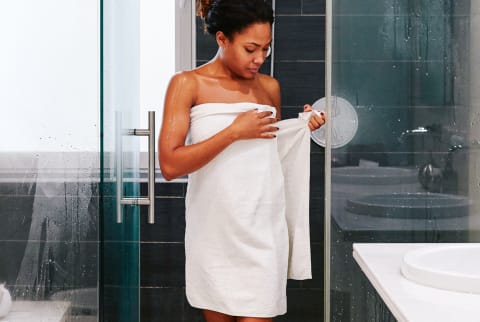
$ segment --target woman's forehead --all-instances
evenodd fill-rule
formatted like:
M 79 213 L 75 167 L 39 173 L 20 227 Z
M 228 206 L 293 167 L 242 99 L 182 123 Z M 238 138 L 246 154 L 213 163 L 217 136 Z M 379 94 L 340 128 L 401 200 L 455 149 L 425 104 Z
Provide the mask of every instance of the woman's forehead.
M 235 40 L 243 42 L 254 43 L 259 45 L 263 45 L 267 44 L 271 42 L 271 25 L 268 23 L 255 23 L 246 27 L 241 31 L 233 35 Z

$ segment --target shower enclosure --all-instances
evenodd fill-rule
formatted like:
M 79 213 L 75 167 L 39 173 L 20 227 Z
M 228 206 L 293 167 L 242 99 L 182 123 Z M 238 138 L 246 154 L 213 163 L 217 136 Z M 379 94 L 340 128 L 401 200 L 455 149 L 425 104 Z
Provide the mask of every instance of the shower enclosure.
M 202 321 L 201 312 L 188 306 L 184 293 L 184 217 L 185 178 L 167 184 L 152 172 L 152 157 L 140 147 L 160 128 L 151 122 L 141 127 L 140 98 L 140 0 L 85 0 L 68 2 L 59 0 L 17 0 L 0 2 L 0 29 L 3 49 L 0 53 L 0 237 L 0 278 L 15 299 L 11 319 L 48 317 L 61 321 Z M 473 242 L 480 241 L 479 188 L 480 57 L 479 34 L 480 8 L 478 2 L 465 0 L 384 0 L 380 1 L 326 0 L 276 0 L 275 7 L 274 53 L 261 70 L 278 78 L 282 89 L 282 118 L 296 117 L 305 103 L 313 103 L 326 95 L 328 117 L 324 147 L 312 141 L 311 158 L 310 211 L 313 280 L 287 282 L 288 313 L 274 321 L 384 321 L 395 320 L 352 257 L 352 243 Z M 186 22 L 177 21 L 176 32 L 188 30 L 188 36 L 177 34 L 180 69 L 203 64 L 215 54 L 216 42 L 203 32 L 200 21 L 193 16 L 193 1 L 175 1 Z M 354 136 L 342 144 L 333 146 L 345 119 L 338 116 L 339 101 L 351 106 L 357 118 Z M 151 109 L 160 112 L 161 104 Z
M 0 282 L 5 283 L 14 300 L 8 321 L 140 321 L 140 222 L 153 223 L 153 190 L 155 127 L 152 115 L 147 129 L 139 128 L 139 3 L 135 1 L 86 1 L 68 2 L 52 0 L 2 2 L 0 10 L 4 48 L 1 58 L 1 91 L 2 122 L 0 205 Z M 140 140 L 148 141 L 150 154 L 141 161 Z M 146 205 L 151 208 L 140 217 L 140 205 Z M 140 191 L 140 183 L 145 183 L 145 191 Z M 139 169 L 145 163 L 145 171 Z
M 358 129 L 353 139 L 345 146 L 331 150 L 328 189 L 331 205 L 325 212 L 328 217 L 329 269 L 326 274 L 330 286 L 327 290 L 326 302 L 329 312 L 325 316 L 332 321 L 391 321 L 395 320 L 352 257 L 352 243 L 409 243 L 478 242 L 480 238 L 479 190 L 478 115 L 480 110 L 478 97 L 479 57 L 478 46 L 480 33 L 478 2 L 465 0 L 419 1 L 402 0 L 364 1 L 341 0 L 328 2 L 331 32 L 330 53 L 327 92 L 331 102 L 331 115 L 336 112 L 338 97 L 345 99 L 353 106 L 358 116 Z

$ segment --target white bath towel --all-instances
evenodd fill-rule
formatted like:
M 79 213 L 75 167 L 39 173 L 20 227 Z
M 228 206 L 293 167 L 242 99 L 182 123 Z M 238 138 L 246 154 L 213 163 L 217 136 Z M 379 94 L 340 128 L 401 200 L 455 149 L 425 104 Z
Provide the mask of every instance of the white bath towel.
M 311 278 L 310 244 L 309 237 L 309 172 L 310 134 L 306 119 L 300 118 L 281 121 L 275 124 L 280 128 L 275 139 L 242 140 L 234 142 L 205 166 L 189 175 L 186 202 L 186 292 L 189 303 L 194 307 L 212 310 L 235 316 L 270 317 L 286 313 L 286 278 L 301 279 Z M 230 125 L 239 113 L 254 109 L 276 112 L 274 107 L 252 103 L 209 103 L 195 106 L 191 110 L 190 141 L 195 143 L 205 140 Z

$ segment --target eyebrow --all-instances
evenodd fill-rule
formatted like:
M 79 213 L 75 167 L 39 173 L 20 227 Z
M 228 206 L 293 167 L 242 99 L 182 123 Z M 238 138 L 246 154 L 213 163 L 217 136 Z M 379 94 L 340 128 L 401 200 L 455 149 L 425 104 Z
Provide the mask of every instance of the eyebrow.
M 248 45 L 248 44 L 257 46 L 258 47 L 263 47 L 263 46 L 254 42 L 245 43 Z M 270 46 L 272 42 L 270 42 L 265 46 Z

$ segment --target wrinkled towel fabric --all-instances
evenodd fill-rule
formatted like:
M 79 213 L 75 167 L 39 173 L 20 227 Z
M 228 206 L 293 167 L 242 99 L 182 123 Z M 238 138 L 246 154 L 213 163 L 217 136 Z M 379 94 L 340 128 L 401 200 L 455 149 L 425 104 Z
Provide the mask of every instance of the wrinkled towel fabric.
M 275 139 L 257 139 L 236 141 L 224 150 L 205 166 L 189 175 L 186 200 L 186 232 L 185 237 L 186 259 L 186 293 L 189 303 L 194 307 L 216 311 L 235 316 L 262 317 L 272 317 L 286 313 L 286 279 L 311 279 L 309 227 L 309 200 L 310 134 L 305 113 L 300 113 L 299 118 L 280 121 L 275 124 L 280 128 Z M 191 110 L 190 144 L 194 144 L 209 138 L 231 124 L 239 113 L 254 109 L 276 113 L 274 107 L 252 103 L 207 103 L 195 106 Z

